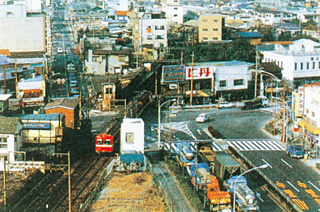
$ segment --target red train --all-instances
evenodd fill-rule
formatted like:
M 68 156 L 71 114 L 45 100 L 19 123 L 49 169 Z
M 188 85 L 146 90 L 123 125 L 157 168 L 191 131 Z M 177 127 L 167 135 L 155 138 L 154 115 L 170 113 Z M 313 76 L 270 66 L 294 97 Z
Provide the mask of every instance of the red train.
M 96 152 L 113 152 L 113 147 L 114 143 L 113 136 L 108 134 L 101 134 L 97 135 L 95 140 L 96 144 Z

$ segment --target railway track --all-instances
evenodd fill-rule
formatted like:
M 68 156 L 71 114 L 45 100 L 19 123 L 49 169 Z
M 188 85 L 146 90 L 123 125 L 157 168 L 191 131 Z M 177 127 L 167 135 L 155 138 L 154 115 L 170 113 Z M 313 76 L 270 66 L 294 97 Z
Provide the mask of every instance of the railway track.
M 68 180 L 67 167 L 64 172 L 60 171 L 56 171 L 48 174 L 24 196 L 20 197 L 18 202 L 13 206 L 8 208 L 8 211 L 66 211 L 68 208 Z M 96 185 L 95 180 L 103 169 L 112 159 L 112 157 L 93 155 L 81 161 L 78 161 L 71 166 L 71 179 L 72 191 L 71 195 L 72 199 L 72 209 L 75 211 L 79 210 L 81 204 L 86 198 L 90 192 Z

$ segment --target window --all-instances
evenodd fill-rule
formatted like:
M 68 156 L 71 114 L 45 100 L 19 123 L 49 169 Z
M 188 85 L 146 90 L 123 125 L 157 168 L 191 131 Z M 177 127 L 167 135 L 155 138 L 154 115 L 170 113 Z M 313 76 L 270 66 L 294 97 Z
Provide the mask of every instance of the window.
M 218 83 L 220 83 L 220 87 L 226 87 L 226 80 L 222 80 Z
M 203 37 L 202 40 L 208 40 L 208 37 Z
M 234 82 L 234 86 L 238 86 L 243 85 L 243 79 L 235 79 Z
M 126 133 L 126 137 L 125 140 L 126 138 L 126 143 L 134 143 L 134 134 L 132 133 Z
M 165 26 L 163 25 L 161 25 L 160 28 L 160 30 L 165 30 Z
M 300 63 L 300 69 L 303 70 L 303 63 Z
M 213 31 L 220 31 L 216 28 L 213 28 Z
M 201 20 L 204 22 L 205 22 L 209 21 L 206 19 Z
M 313 56 L 312 58 L 311 56 L 311 60 L 314 60 Z
M 0 149 L 4 148 L 8 148 L 8 145 L 7 138 L 0 138 Z
M 176 8 L 175 6 L 174 10 L 178 10 L 177 6 Z
M 313 62 L 313 69 L 315 69 L 315 62 Z
M 218 22 L 218 19 L 215 19 L 212 21 L 217 22 Z
M 208 28 L 203 28 L 203 31 L 208 31 Z
M 311 116 L 314 117 L 315 117 L 315 113 L 313 112 L 311 112 Z
M 295 70 L 297 70 L 297 63 L 295 63 Z
M 179 15 L 175 14 L 174 13 L 174 17 L 177 17 Z
M 155 28 L 155 30 L 160 30 L 160 26 L 156 25 Z
M 306 113 L 309 114 L 309 109 L 306 109 Z
M 309 69 L 309 62 L 307 62 L 307 69 Z
M 148 35 L 147 38 L 147 40 L 152 40 L 152 35 Z

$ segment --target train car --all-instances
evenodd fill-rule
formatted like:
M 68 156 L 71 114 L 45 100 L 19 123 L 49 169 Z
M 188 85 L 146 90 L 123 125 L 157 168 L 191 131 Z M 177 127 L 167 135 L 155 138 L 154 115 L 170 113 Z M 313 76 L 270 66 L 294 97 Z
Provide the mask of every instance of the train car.
M 112 135 L 106 134 L 98 134 L 95 139 L 96 145 L 96 152 L 100 153 L 104 152 L 109 153 L 113 152 L 114 138 Z

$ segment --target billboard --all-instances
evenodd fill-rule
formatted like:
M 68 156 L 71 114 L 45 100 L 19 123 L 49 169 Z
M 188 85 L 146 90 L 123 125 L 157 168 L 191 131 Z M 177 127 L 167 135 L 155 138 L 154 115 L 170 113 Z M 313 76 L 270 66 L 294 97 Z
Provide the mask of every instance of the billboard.
M 304 87 L 300 86 L 298 88 L 298 114 L 303 114 L 304 110 Z
M 193 78 L 194 80 L 199 79 L 212 79 L 214 75 L 215 69 L 215 67 L 213 66 L 197 66 L 191 67 L 193 66 L 190 66 L 186 67 L 186 78 L 187 80 L 191 80 Z M 192 75 L 193 73 L 193 77 Z
M 164 83 L 177 82 L 184 81 L 185 79 L 185 66 L 183 65 L 174 65 L 170 66 L 163 66 L 162 73 L 162 82 Z

